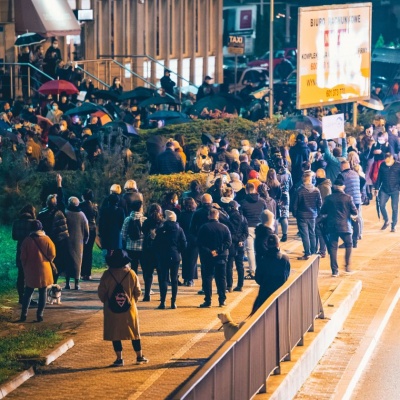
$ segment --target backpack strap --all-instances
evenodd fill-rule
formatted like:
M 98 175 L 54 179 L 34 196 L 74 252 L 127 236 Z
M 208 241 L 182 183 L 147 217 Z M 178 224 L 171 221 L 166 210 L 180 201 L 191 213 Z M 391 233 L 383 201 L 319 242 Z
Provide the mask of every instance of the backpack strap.
M 117 284 L 121 284 L 128 275 L 130 274 L 131 270 L 130 268 L 127 273 L 120 282 L 118 282 L 113 274 L 112 273 L 110 268 L 108 271 L 111 275 Z

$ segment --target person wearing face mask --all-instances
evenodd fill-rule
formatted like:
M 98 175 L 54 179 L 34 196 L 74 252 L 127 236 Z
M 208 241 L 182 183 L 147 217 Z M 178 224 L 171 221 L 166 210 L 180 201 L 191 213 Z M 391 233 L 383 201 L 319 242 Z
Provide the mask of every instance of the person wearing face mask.
M 177 217 L 179 217 L 181 212 L 181 208 L 179 204 L 179 200 L 178 195 L 174 192 L 170 192 L 165 195 L 164 200 L 161 205 L 164 212 L 165 214 L 166 210 L 167 210 L 171 211 L 175 213 Z
M 249 157 L 250 157 L 254 150 L 254 148 L 250 146 L 250 142 L 247 140 L 242 140 L 241 143 L 241 149 L 239 150 L 239 154 L 245 154 Z
M 28 99 L 29 95 L 29 84 L 28 86 L 29 78 L 29 73 L 28 75 L 29 66 L 27 65 L 21 65 L 20 70 L 20 74 L 22 86 L 22 92 L 24 100 Z M 18 57 L 18 62 L 24 64 L 29 64 L 31 61 L 31 56 L 30 51 L 28 46 L 24 46 L 23 48 L 22 46 L 22 52 Z
M 371 169 L 370 173 L 370 177 L 373 184 L 375 184 L 377 180 L 380 165 L 384 162 L 386 153 L 390 153 L 393 154 L 393 150 L 390 145 L 388 141 L 388 137 L 386 132 L 378 132 L 377 142 L 372 145 L 370 157 L 374 159 Z
M 59 111 L 58 103 L 54 102 L 52 104 L 51 110 L 47 113 L 46 118 L 47 118 L 54 124 L 59 124 L 61 120 L 61 115 L 62 117 L 63 113 L 60 109 Z
M 389 225 L 389 217 L 385 207 L 390 197 L 391 201 L 392 211 L 392 217 L 391 232 L 396 232 L 396 227 L 398 219 L 399 189 L 400 191 L 400 163 L 395 161 L 393 156 L 390 152 L 384 154 L 384 161 L 380 166 L 378 176 L 375 185 L 375 194 L 379 196 L 380 208 L 384 221 L 384 223 L 381 230 L 385 230 Z
M 61 52 L 59 48 L 59 44 L 58 40 L 54 38 L 52 41 L 52 45 L 48 48 L 45 54 L 44 61 L 44 72 L 54 78 L 56 77 L 55 74 L 57 62 L 62 59 L 62 57 Z
M 112 86 L 108 89 L 111 91 L 113 91 L 117 93 L 118 94 L 122 94 L 123 90 L 123 87 L 121 86 L 121 82 L 119 78 L 115 77 L 113 80 Z

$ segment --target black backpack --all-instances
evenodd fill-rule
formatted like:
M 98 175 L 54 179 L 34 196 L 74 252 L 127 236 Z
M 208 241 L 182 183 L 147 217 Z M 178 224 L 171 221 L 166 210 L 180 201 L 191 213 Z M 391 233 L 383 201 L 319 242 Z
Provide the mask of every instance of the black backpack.
M 130 300 L 128 295 L 124 289 L 122 285 L 123 280 L 130 274 L 130 270 L 119 283 L 114 276 L 109 269 L 109 272 L 115 281 L 116 285 L 111 295 L 108 300 L 108 306 L 113 313 L 122 313 L 126 312 L 130 309 L 132 304 Z
M 140 219 L 136 219 L 130 218 L 129 224 L 128 227 L 128 234 L 129 238 L 133 241 L 137 241 L 137 240 L 141 239 L 142 235 L 142 225 Z

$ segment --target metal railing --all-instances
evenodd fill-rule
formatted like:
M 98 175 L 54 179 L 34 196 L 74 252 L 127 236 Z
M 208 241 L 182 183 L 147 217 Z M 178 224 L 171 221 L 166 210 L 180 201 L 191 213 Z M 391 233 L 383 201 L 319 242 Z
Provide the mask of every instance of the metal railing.
M 191 399 L 236 400 L 249 399 L 261 392 L 266 392 L 266 380 L 271 373 L 280 374 L 280 362 L 290 360 L 293 348 L 298 345 L 303 345 L 303 339 L 306 332 L 314 330 L 314 319 L 324 317 L 318 286 L 319 257 L 314 257 L 306 267 L 301 268 L 299 273 L 292 274 L 288 281 L 269 298 L 246 322 L 235 335 L 220 348 L 202 368 L 173 395 L 171 399 Z
M 77 63 L 75 65 L 75 69 L 82 71 L 84 78 L 87 74 L 89 76 L 96 81 L 101 85 L 106 88 L 110 88 L 110 85 L 106 83 L 99 78 L 83 68 Z

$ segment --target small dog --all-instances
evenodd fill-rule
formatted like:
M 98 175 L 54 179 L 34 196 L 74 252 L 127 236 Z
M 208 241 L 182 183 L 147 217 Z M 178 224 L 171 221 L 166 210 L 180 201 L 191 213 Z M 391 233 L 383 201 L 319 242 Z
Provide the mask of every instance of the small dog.
M 61 286 L 57 284 L 52 284 L 54 285 L 50 285 L 47 290 L 47 303 L 50 304 L 61 304 L 61 294 L 62 290 Z
M 224 332 L 225 340 L 230 340 L 245 322 L 246 321 L 243 321 L 238 324 L 233 322 L 233 321 L 229 312 L 225 312 L 227 313 L 220 313 L 216 316 L 221 320 L 222 325 L 220 329 L 222 329 L 223 327 Z

